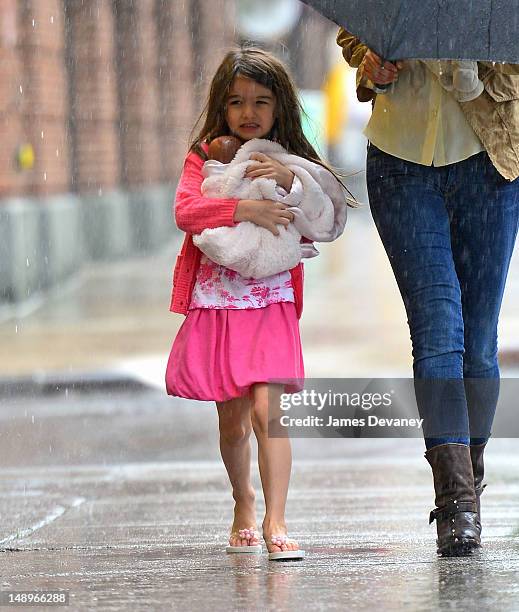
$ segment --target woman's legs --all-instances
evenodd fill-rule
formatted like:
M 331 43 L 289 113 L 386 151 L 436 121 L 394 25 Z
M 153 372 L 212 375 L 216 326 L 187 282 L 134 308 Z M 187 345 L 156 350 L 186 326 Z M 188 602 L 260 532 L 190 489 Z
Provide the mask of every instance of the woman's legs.
M 497 356 L 497 329 L 500 310 L 510 261 L 514 247 L 519 219 L 519 180 L 510 182 L 501 177 L 486 154 L 482 153 L 456 165 L 458 189 L 449 197 L 452 208 L 451 239 L 453 255 L 461 289 L 464 326 L 464 344 L 465 350 L 463 364 L 471 441 L 475 446 L 484 443 L 490 434 L 499 392 L 499 370 Z
M 460 178 L 461 189 L 453 195 L 452 245 L 456 268 L 462 292 L 462 302 L 465 331 L 464 378 L 470 428 L 470 450 L 477 504 L 478 528 L 481 534 L 481 521 L 480 498 L 484 488 L 484 454 L 486 443 L 490 435 L 499 393 L 499 369 L 497 357 L 497 332 L 499 315 L 510 261 L 513 252 L 519 221 L 519 179 L 511 182 L 505 180 L 497 173 L 486 153 L 467 160 L 458 170 L 464 174 Z
M 452 254 L 450 236 L 450 219 L 446 204 L 446 195 L 452 187 L 447 166 L 443 168 L 427 167 L 398 159 L 370 146 L 368 154 L 367 175 L 371 211 L 394 272 L 406 309 L 413 348 L 415 385 L 419 412 L 424 421 L 424 435 L 428 447 L 447 442 L 469 443 L 469 425 L 463 379 L 464 330 L 460 289 Z
M 469 425 L 463 378 L 464 330 L 460 287 L 453 258 L 450 236 L 451 215 L 447 205 L 449 195 L 456 186 L 451 167 L 427 167 L 400 160 L 370 147 L 368 155 L 368 189 L 373 217 L 392 266 L 406 308 L 413 347 L 415 386 L 418 409 L 424 421 L 423 428 L 427 448 L 426 457 L 433 471 L 436 508 L 430 513 L 430 522 L 436 519 L 438 555 L 457 556 L 470 554 L 480 545 L 476 498 L 469 446 Z
M 269 552 L 277 552 L 298 549 L 298 544 L 293 540 L 289 540 L 280 546 L 272 545 L 270 536 L 286 534 L 285 509 L 292 463 L 290 440 L 288 436 L 284 437 L 269 437 L 269 420 L 276 422 L 279 417 L 279 398 L 284 389 L 279 385 L 256 384 L 251 389 L 252 408 L 252 424 L 258 443 L 258 462 L 265 502 L 266 511 L 263 523 L 263 532 L 266 544 Z
M 428 447 L 447 441 L 467 442 L 469 435 L 475 445 L 484 443 L 490 434 L 499 390 L 499 370 L 497 360 L 497 325 L 510 259 L 513 251 L 519 220 L 519 180 L 508 182 L 500 176 L 484 152 L 458 163 L 440 168 L 426 167 L 400 160 L 371 147 L 368 156 L 368 184 L 372 213 L 394 271 L 407 311 L 412 340 L 418 405 L 428 430 L 425 436 L 437 438 L 426 442 Z M 464 377 L 464 388 L 456 381 Z
M 441 168 L 428 168 L 396 159 L 371 147 L 368 157 L 368 186 L 373 216 L 392 265 L 406 307 L 413 344 L 414 368 L 418 406 L 424 421 L 427 450 L 426 456 L 433 469 L 437 507 L 431 517 L 437 519 L 438 551 L 442 554 L 465 554 L 478 544 L 481 531 L 479 519 L 479 496 L 482 490 L 484 444 L 490 433 L 499 387 L 499 370 L 497 364 L 497 324 L 508 267 L 517 231 L 519 212 L 518 183 L 504 182 L 483 152 L 462 162 Z M 473 445 L 469 452 L 469 438 Z
M 250 545 L 259 544 L 257 539 L 249 540 L 240 538 L 237 534 L 239 530 L 256 526 L 255 503 L 255 493 L 251 481 L 250 469 L 251 465 L 251 452 L 250 435 L 252 430 L 251 417 L 251 403 L 249 397 L 243 397 L 223 402 L 217 402 L 219 421 L 221 455 L 231 483 L 233 497 L 235 501 L 234 518 L 229 541 L 231 546 Z

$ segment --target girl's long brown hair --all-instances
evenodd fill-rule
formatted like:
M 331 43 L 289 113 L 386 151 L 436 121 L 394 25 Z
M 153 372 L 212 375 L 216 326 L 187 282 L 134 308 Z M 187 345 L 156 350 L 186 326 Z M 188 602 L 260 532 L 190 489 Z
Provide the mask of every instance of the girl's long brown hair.
M 203 110 L 195 125 L 191 136 L 190 149 L 207 161 L 207 156 L 202 147 L 203 142 L 209 143 L 216 138 L 231 133 L 225 117 L 228 94 L 235 77 L 239 75 L 253 80 L 272 91 L 276 99 L 275 121 L 271 133 L 265 137 L 276 141 L 284 147 L 288 152 L 314 162 L 328 169 L 344 187 L 336 172 L 320 159 L 318 154 L 303 133 L 301 117 L 304 112 L 296 92 L 296 87 L 283 64 L 273 55 L 259 48 L 253 47 L 245 47 L 231 50 L 227 53 L 212 79 L 209 95 Z M 197 127 L 205 117 L 205 121 L 198 134 L 194 136 Z

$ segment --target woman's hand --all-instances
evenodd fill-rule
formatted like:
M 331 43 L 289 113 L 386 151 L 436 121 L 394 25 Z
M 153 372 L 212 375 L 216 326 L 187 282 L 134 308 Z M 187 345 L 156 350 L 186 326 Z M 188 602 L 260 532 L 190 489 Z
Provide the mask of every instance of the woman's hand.
M 276 236 L 280 235 L 277 225 L 281 224 L 287 227 L 294 218 L 294 214 L 287 210 L 288 206 L 281 203 L 270 200 L 240 200 L 237 205 L 234 217 L 234 222 L 249 221 L 270 231 Z
M 284 188 L 288 193 L 291 189 L 294 176 L 294 173 L 281 163 L 262 153 L 253 153 L 249 158 L 258 162 L 250 165 L 247 169 L 245 177 L 251 179 L 259 178 L 260 177 L 274 179 L 278 185 Z
M 398 61 L 394 64 L 388 61 L 382 63 L 382 59 L 377 54 L 370 50 L 368 50 L 363 59 L 360 66 L 364 74 L 372 83 L 382 85 L 390 84 L 398 79 L 398 71 L 403 68 L 403 62 Z

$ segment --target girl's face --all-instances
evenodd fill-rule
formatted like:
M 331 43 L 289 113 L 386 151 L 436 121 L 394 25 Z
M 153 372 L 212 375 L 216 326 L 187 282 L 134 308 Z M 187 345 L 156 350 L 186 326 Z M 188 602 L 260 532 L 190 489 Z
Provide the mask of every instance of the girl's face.
M 245 141 L 255 138 L 263 138 L 270 132 L 275 121 L 276 99 L 272 91 L 253 80 L 243 76 L 236 76 L 232 83 L 227 100 L 226 111 L 226 120 L 229 128 L 232 133 Z

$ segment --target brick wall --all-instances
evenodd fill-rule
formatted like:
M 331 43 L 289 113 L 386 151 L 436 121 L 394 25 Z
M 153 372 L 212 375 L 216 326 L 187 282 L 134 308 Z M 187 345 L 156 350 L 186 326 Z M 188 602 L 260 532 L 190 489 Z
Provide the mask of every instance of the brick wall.
M 119 111 L 116 73 L 114 35 L 114 20 L 111 0 L 91 0 L 88 4 L 81 0 L 66 0 L 64 4 L 67 23 L 67 64 L 69 81 L 70 101 L 69 114 L 70 122 L 72 165 L 71 187 L 74 191 L 87 192 L 113 188 L 119 184 L 121 170 L 119 162 L 119 133 L 118 129 Z
M 168 0 L 156 0 L 156 20 L 158 25 L 159 79 L 159 123 L 160 127 L 159 134 L 162 156 L 162 175 L 165 179 L 174 180 L 179 175 L 194 123 L 202 109 L 211 79 L 217 66 L 227 50 L 234 42 L 234 0 L 189 0 L 179 3 Z M 215 15 L 225 15 L 226 19 L 215 19 Z
M 170 180 L 179 175 L 190 132 L 194 121 L 195 109 L 194 105 L 195 97 L 192 85 L 193 81 L 193 59 L 191 30 L 189 26 L 189 2 L 180 3 L 167 0 L 158 0 L 156 4 L 156 16 L 158 25 L 159 79 L 159 136 L 161 148 L 161 180 Z
M 235 41 L 235 0 L 3 0 L 0 15 L 0 56 L 3 74 L 0 80 L 0 122 L 3 144 L 0 155 L 0 196 L 59 193 L 71 190 L 83 193 L 121 186 L 125 188 L 177 180 L 189 135 L 206 98 L 211 77 L 224 54 Z M 299 86 L 318 88 L 326 69 L 326 54 L 315 52 L 315 41 L 323 39 L 330 31 L 330 24 L 305 11 L 303 20 L 284 42 L 291 49 L 286 58 L 292 66 Z M 18 146 L 30 142 L 35 150 L 35 164 L 32 170 L 18 170 L 15 157 Z
M 34 147 L 35 157 L 35 167 L 26 178 L 26 189 L 30 194 L 39 195 L 67 191 L 69 187 L 70 165 L 69 145 L 66 128 L 68 116 L 68 95 L 64 56 L 64 17 L 60 0 L 20 0 L 18 16 L 19 30 L 19 54 L 22 67 L 22 83 L 23 91 L 21 111 L 27 137 Z
M 121 177 L 125 185 L 132 186 L 159 182 L 162 174 L 159 138 L 158 85 L 157 26 L 155 21 L 154 0 L 140 0 L 136 3 L 125 0 L 116 0 L 115 5 L 119 100 L 120 114 L 120 127 Z
M 230 26 L 235 22 L 233 16 L 235 4 L 232 0 L 213 0 L 209 2 L 205 0 L 191 0 L 192 51 L 194 59 L 194 69 L 193 78 L 197 101 L 197 112 L 201 110 L 212 78 L 216 69 L 225 54 L 234 43 L 234 33 Z M 225 19 L 221 17 L 225 15 Z
M 2 145 L 0 149 L 0 192 L 7 195 L 24 192 L 29 178 L 18 171 L 15 156 L 17 148 L 26 138 L 21 110 L 21 101 L 23 94 L 22 69 L 23 65 L 18 46 L 19 33 L 17 9 L 17 0 L 3 0 L 0 16 L 0 64 L 2 68 L 2 77 L 0 81 L 0 128 L 2 136 Z
M 338 27 L 305 5 L 302 11 L 302 15 L 297 27 L 293 31 L 289 38 L 289 45 L 293 74 L 298 86 L 303 89 L 318 89 L 322 87 L 327 71 L 329 62 L 327 45 L 331 33 L 336 34 Z

